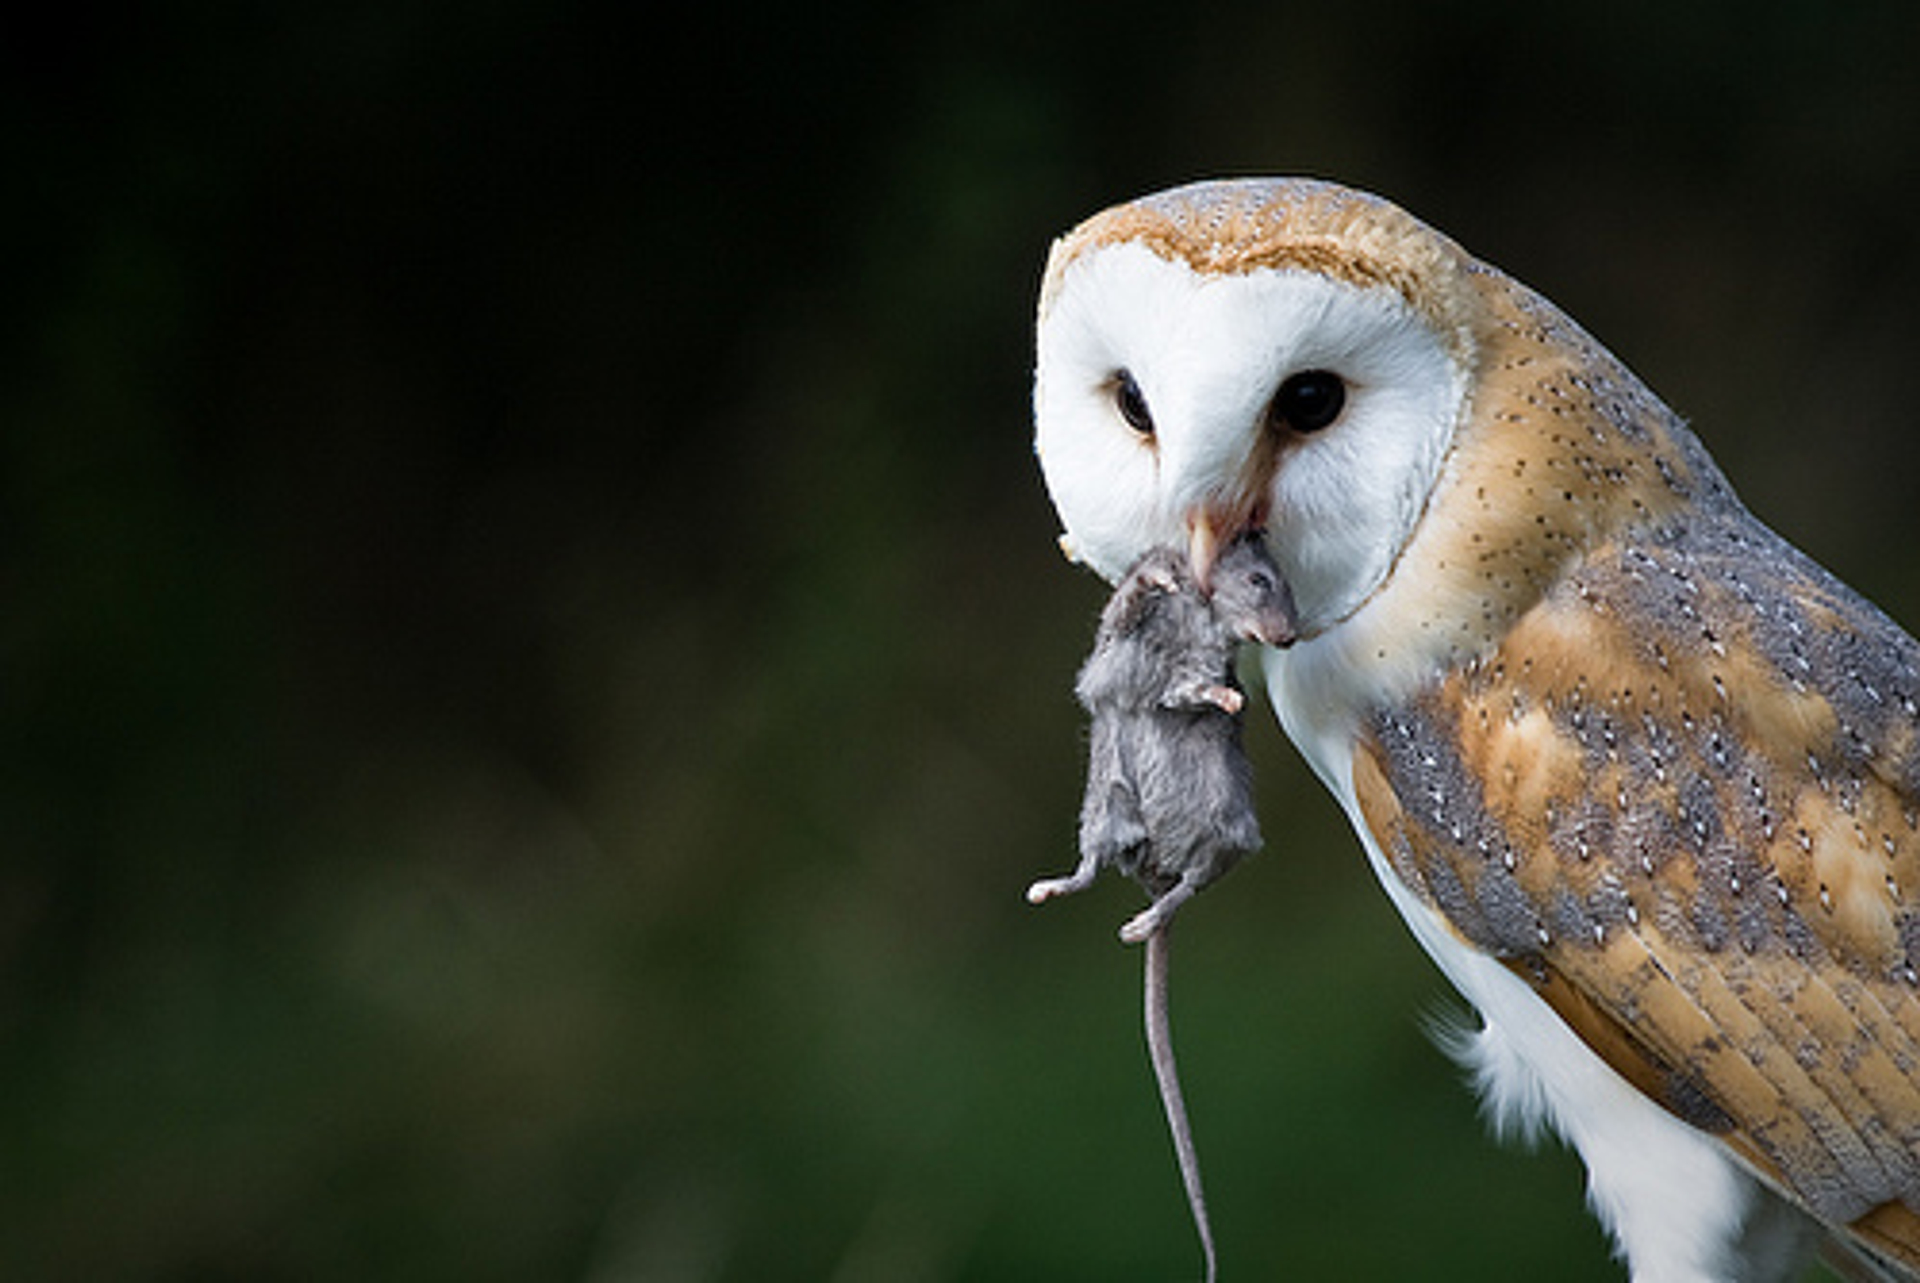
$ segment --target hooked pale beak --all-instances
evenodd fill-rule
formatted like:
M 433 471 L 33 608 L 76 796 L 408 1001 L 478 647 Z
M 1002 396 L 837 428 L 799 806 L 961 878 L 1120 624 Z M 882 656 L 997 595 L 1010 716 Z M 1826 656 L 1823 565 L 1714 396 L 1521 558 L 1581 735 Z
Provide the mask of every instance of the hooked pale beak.
M 1189 562 L 1195 578 L 1203 592 L 1210 592 L 1212 573 L 1223 541 L 1210 513 L 1200 512 L 1189 519 Z
M 1247 531 L 1256 528 L 1255 515 L 1252 505 L 1244 505 L 1231 509 L 1209 507 L 1197 509 L 1188 515 L 1189 562 L 1196 581 L 1204 593 L 1211 595 L 1213 570 L 1221 552 Z

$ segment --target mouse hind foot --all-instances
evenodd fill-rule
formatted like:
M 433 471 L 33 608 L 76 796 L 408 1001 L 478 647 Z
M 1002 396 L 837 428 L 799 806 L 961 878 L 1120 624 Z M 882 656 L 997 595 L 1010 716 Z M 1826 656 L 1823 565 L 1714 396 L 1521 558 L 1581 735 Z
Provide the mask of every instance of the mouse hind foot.
M 1183 879 L 1120 927 L 1119 936 L 1125 943 L 1139 943 L 1146 940 L 1162 927 L 1168 924 L 1184 904 L 1193 897 L 1199 888 L 1196 883 Z
M 1098 863 L 1093 861 L 1084 861 L 1071 875 L 1038 880 L 1029 885 L 1024 895 L 1029 903 L 1037 905 L 1058 896 L 1076 893 L 1085 889 L 1093 883 L 1098 871 Z

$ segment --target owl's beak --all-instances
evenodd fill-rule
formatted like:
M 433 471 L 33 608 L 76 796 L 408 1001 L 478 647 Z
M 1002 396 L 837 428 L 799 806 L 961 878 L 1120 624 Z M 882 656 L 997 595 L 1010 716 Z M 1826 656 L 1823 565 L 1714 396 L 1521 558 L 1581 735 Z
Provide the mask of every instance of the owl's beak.
M 1196 513 L 1189 521 L 1189 560 L 1196 580 L 1205 592 L 1211 592 L 1212 573 L 1223 541 L 1210 513 Z
M 1259 433 L 1232 480 L 1195 504 L 1187 513 L 1190 566 L 1203 592 L 1211 596 L 1213 569 L 1220 553 L 1246 532 L 1263 528 L 1268 518 L 1273 475 L 1278 465 L 1276 440 L 1273 433 Z
M 1251 502 L 1227 507 L 1208 507 L 1197 509 L 1188 515 L 1189 561 L 1195 578 L 1204 593 L 1211 594 L 1213 569 L 1221 551 L 1250 530 L 1258 528 L 1256 505 Z

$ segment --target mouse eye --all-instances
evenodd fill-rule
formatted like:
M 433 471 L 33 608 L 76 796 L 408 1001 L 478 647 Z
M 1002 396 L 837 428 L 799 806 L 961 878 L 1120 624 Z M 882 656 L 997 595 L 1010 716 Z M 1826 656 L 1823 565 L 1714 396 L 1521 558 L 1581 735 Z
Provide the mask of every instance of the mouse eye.
M 1318 431 L 1336 420 L 1344 407 L 1346 392 L 1344 381 L 1338 375 L 1326 370 L 1308 370 L 1290 376 L 1281 385 L 1275 395 L 1269 411 L 1270 422 L 1304 434 Z
M 1120 369 L 1112 376 L 1112 386 L 1115 405 L 1124 421 L 1136 432 L 1145 437 L 1152 437 L 1156 431 L 1145 397 L 1134 378 L 1128 370 Z

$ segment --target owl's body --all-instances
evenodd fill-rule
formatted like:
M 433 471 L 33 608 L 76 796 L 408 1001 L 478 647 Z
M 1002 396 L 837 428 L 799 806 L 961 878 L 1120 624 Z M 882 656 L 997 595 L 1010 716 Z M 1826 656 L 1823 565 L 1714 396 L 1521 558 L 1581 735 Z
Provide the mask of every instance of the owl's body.
M 1073 548 L 1111 578 L 1145 546 L 1190 537 L 1198 563 L 1247 529 L 1261 529 L 1296 602 L 1298 642 L 1264 652 L 1268 690 L 1283 727 L 1346 811 L 1396 909 L 1484 1023 L 1466 1053 L 1498 1118 L 1518 1128 L 1550 1123 L 1582 1153 L 1594 1203 L 1640 1280 L 1783 1279 L 1828 1234 L 1866 1271 L 1920 1278 L 1920 645 L 1747 513 L 1692 433 L 1627 371 L 1550 304 L 1383 201 L 1320 183 L 1201 184 L 1105 212 L 1056 245 L 1041 303 L 1036 413 L 1043 469 Z

